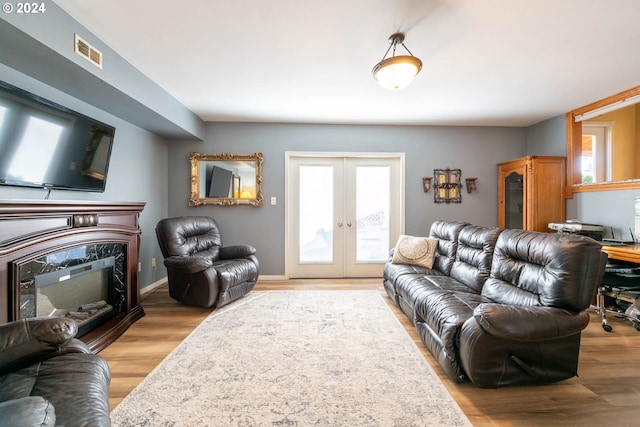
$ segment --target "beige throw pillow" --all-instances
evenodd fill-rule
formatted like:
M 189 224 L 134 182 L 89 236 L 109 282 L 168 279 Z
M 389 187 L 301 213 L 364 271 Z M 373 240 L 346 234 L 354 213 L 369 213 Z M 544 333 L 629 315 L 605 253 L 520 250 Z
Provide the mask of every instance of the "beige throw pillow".
M 425 237 L 419 237 L 404 235 L 400 235 L 393 254 L 392 263 L 399 264 L 406 264 L 422 266 L 428 268 L 432 268 L 437 248 L 438 240 Z

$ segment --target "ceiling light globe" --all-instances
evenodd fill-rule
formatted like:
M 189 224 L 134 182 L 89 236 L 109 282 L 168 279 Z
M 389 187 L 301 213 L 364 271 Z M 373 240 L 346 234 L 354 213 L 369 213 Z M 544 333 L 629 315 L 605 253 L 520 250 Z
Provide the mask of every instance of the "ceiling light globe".
M 389 58 L 383 60 L 376 65 L 373 70 L 373 75 L 380 85 L 385 88 L 395 90 L 401 89 L 409 85 L 420 71 L 422 67 L 421 60 L 413 56 L 408 56 L 396 56 Z

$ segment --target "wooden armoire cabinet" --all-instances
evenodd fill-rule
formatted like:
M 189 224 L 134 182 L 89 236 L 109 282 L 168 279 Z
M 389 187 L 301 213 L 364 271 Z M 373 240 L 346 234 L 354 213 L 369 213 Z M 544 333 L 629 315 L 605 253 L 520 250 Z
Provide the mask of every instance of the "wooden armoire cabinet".
M 499 227 L 549 232 L 548 222 L 565 222 L 565 198 L 564 193 L 566 182 L 566 157 L 546 156 L 527 156 L 498 164 L 498 223 Z

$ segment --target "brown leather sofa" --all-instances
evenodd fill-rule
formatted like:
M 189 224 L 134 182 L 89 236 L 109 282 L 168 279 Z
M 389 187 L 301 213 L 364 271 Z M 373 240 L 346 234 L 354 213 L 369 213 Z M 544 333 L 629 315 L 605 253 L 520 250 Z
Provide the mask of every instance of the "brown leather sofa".
M 251 291 L 254 287 L 259 275 L 259 264 L 254 247 L 249 245 L 239 245 L 223 246 L 222 236 L 217 224 L 213 218 L 197 216 L 183 216 L 163 219 L 157 223 L 156 230 L 157 237 L 167 271 L 169 292 L 171 297 L 186 304 L 204 307 L 221 307 L 241 297 Z
M 29 426 L 106 427 L 111 425 L 109 407 L 108 392 L 111 375 L 106 361 L 98 355 L 92 353 L 85 344 L 74 338 L 77 332 L 77 322 L 65 317 L 31 318 L 0 325 L 0 426 Z
M 589 322 L 588 310 L 593 295 L 603 276 L 607 258 L 598 242 L 585 236 L 482 227 L 461 222 L 435 221 L 430 228 L 429 238 L 438 240 L 432 268 L 389 262 L 385 264 L 383 284 L 388 295 L 414 323 L 422 340 L 451 380 L 458 382 L 469 380 L 478 387 L 491 388 L 505 386 L 549 383 L 577 376 L 577 370 L 581 332 Z

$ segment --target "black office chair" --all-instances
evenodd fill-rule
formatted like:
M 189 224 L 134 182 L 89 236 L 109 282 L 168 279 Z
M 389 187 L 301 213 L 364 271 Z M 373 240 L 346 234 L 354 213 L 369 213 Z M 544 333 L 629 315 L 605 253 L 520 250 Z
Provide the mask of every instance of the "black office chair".
M 156 226 L 157 237 L 164 259 L 164 264 L 167 268 L 169 292 L 171 297 L 186 304 L 204 307 L 221 307 L 241 297 L 251 291 L 254 287 L 259 275 L 259 263 L 255 255 L 256 251 L 253 246 L 245 245 L 223 246 L 221 234 L 215 220 L 209 217 L 186 216 L 163 219 Z

